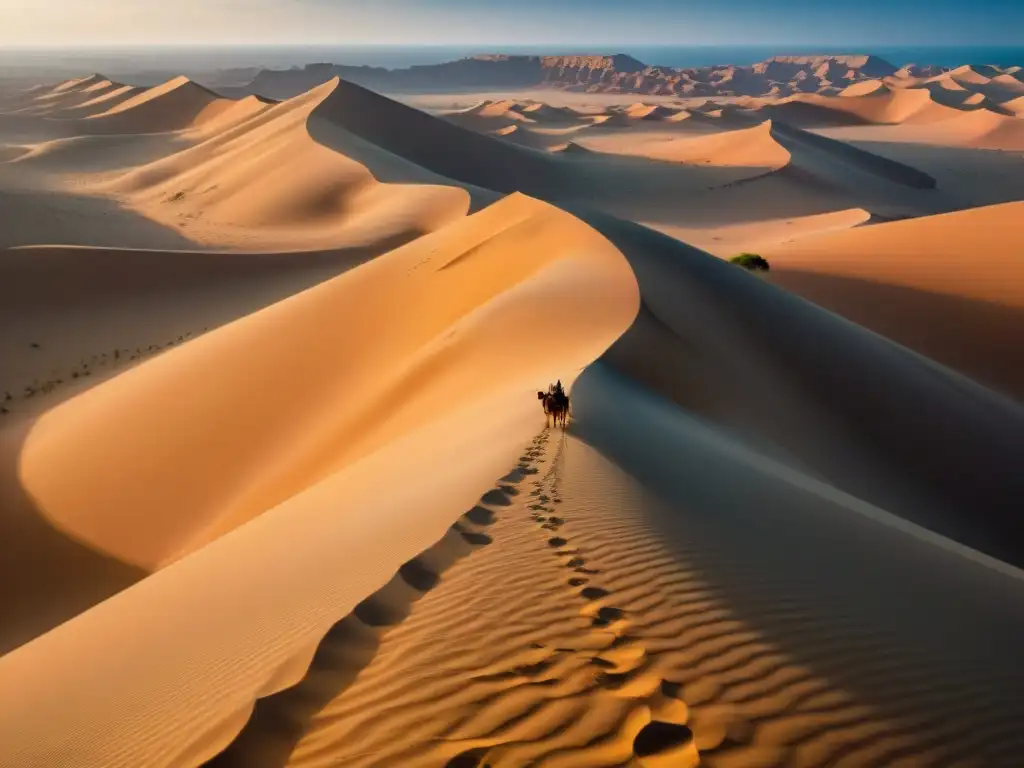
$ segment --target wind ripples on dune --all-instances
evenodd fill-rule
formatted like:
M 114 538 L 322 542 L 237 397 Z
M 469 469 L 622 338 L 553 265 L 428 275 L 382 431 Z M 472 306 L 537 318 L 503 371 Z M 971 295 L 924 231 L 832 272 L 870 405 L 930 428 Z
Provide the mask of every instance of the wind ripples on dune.
M 908 590 L 896 587 L 887 598 L 872 578 L 844 587 L 806 567 L 806 557 L 779 552 L 787 536 L 771 541 L 759 525 L 744 534 L 734 513 L 710 520 L 709 510 L 656 495 L 581 441 L 552 433 L 544 445 L 543 468 L 529 495 L 516 497 L 488 531 L 494 543 L 452 567 L 402 624 L 385 633 L 377 656 L 350 686 L 318 713 L 286 764 L 303 768 L 326 765 L 614 766 L 639 758 L 652 733 L 679 731 L 657 750 L 685 765 L 726 766 L 862 766 L 974 764 L 1009 765 L 1020 746 L 1011 725 L 1021 713 L 1011 694 L 1018 682 L 1002 651 L 988 671 L 977 664 L 977 634 L 959 632 L 967 651 L 944 649 L 926 640 L 941 618 L 940 603 L 907 604 Z M 918 636 L 892 612 L 918 610 Z M 882 545 L 880 557 L 892 557 L 894 550 Z M 861 606 L 848 603 L 862 589 Z

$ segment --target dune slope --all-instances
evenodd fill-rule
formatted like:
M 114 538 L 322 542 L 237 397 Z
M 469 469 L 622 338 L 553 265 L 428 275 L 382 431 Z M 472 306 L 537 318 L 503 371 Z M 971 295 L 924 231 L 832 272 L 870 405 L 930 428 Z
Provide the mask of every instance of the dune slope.
M 21 765 L 45 765 L 45 756 L 74 745 L 78 765 L 180 765 L 184 755 L 206 755 L 241 725 L 254 698 L 284 687 L 302 673 L 304 650 L 404 562 L 437 538 L 472 498 L 470 489 L 493 481 L 538 424 L 534 383 L 581 369 L 611 343 L 637 312 L 637 293 L 629 268 L 610 244 L 569 214 L 515 195 L 470 218 L 168 352 L 55 407 L 33 422 L 17 457 L 23 490 L 47 525 L 105 557 L 156 574 L 0 659 L 0 690 L 20 692 L 22 718 L 3 702 L 3 755 L 22 755 Z M 44 700 L 57 679 L 75 680 L 59 730 L 36 718 L 24 692 L 34 688 Z M 411 475 L 466 450 L 478 452 L 469 470 L 437 471 L 425 490 Z M 151 646 L 162 636 L 167 646 L 152 656 L 162 674 L 143 674 L 145 658 L 109 645 Z M 185 615 L 221 616 L 185 641 L 174 631 Z M 369 569 L 362 555 L 340 569 L 337 543 L 343 538 L 375 561 Z M 562 329 L 561 345 L 537 345 L 536 340 L 552 322 Z M 111 704 L 83 706 L 79 697 L 92 688 Z M 500 429 L 503 438 L 478 451 L 469 446 Z M 127 621 L 146 628 L 148 639 L 118 631 Z M 81 662 L 90 649 L 101 649 L 109 664 Z M 245 595 L 261 596 L 259 617 L 249 615 Z M 389 548 L 378 538 L 401 528 L 400 544 Z M 146 739 L 126 739 L 142 723 Z M 421 506 L 408 503 L 423 493 L 431 498 Z M 308 567 L 295 569 L 295 551 Z M 371 533 L 360 521 L 376 519 Z
M 1017 403 L 828 312 L 777 289 L 745 271 L 664 236 L 592 213 L 582 216 L 627 254 L 641 287 L 644 303 L 637 323 L 605 356 L 609 364 L 686 408 L 779 449 L 845 491 L 904 518 L 1006 561 L 1024 564 L 1024 525 L 1014 509 L 1024 484 L 1013 459 L 1024 447 L 1024 411 Z
M 792 58 L 685 74 L 687 93 L 772 91 L 773 97 L 683 111 L 648 104 L 596 109 L 499 98 L 434 117 L 337 78 L 285 102 L 223 98 L 184 78 L 127 94 L 101 75 L 18 96 L 15 115 L 0 115 L 0 199 L 9 215 L 3 242 L 34 244 L 0 251 L 0 394 L 0 518 L 0 579 L 17 589 L 0 590 L 0 766 L 11 768 L 429 766 L 711 766 L 1013 765 L 1021 750 L 1024 545 L 1020 336 L 1019 203 L 938 216 L 968 197 L 946 189 L 948 177 L 864 140 L 855 147 L 831 135 L 934 137 L 1000 164 L 1009 157 L 965 146 L 1014 142 L 1013 87 L 995 67 L 901 72 L 870 57 Z M 622 216 L 729 253 L 738 244 L 765 243 L 773 272 L 755 275 Z M 535 390 L 558 377 L 572 390 L 571 428 L 545 430 Z M 561 59 L 570 82 L 588 66 L 616 67 L 629 57 Z M 825 137 L 797 125 L 856 124 Z M 130 235 L 150 249 L 102 247 Z M 293 73 L 306 81 L 331 69 Z
M 1020 257 L 1024 239 L 1016 223 L 1024 213 L 1021 202 L 890 223 L 813 237 L 765 252 L 773 267 L 770 280 L 1020 400 L 1024 400 L 1024 367 L 1018 345 L 1020 324 L 1024 316 L 1024 261 Z

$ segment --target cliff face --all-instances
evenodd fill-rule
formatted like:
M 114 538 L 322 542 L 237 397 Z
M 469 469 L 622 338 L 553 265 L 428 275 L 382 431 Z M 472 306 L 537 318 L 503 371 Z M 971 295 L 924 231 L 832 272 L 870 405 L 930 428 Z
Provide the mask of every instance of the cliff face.
M 822 76 L 829 75 L 833 77 L 853 79 L 859 76 L 874 78 L 894 75 L 898 69 L 888 62 L 872 55 L 857 55 L 853 56 L 777 56 L 753 66 L 754 71 L 776 80 L 788 80 L 800 71 L 811 71 Z M 848 73 L 852 74 L 854 78 L 849 77 Z
M 541 58 L 534 56 L 480 56 L 441 64 L 414 66 L 406 69 L 390 70 L 382 68 L 325 64 L 313 64 L 301 69 L 261 71 L 249 85 L 250 92 L 278 99 L 289 98 L 338 77 L 375 90 L 389 91 L 458 88 L 521 88 L 534 86 L 544 81 Z
M 550 87 L 577 91 L 675 95 L 680 96 L 756 96 L 843 88 L 859 80 L 894 75 L 898 70 L 888 62 L 871 55 L 849 56 L 775 57 L 749 67 L 723 66 L 693 68 L 651 67 L 625 54 L 586 56 L 529 56 L 483 55 L 435 65 L 427 65 L 395 70 L 322 64 L 284 71 L 263 70 L 248 86 L 251 92 L 276 98 L 288 98 L 337 76 L 375 90 L 381 91 Z

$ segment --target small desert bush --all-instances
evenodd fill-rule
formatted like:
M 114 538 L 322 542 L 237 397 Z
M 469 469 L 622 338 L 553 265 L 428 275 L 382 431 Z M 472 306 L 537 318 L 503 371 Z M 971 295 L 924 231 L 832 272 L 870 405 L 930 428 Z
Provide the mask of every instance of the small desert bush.
M 742 253 L 730 259 L 730 262 L 750 270 L 761 270 L 768 271 L 770 268 L 768 261 L 758 254 L 748 253 Z

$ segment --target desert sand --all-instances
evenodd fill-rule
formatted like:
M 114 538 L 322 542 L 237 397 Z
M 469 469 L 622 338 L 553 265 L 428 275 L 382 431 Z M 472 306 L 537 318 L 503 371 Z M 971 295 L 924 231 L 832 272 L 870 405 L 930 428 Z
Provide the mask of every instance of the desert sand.
M 1020 73 L 990 67 L 873 73 L 874 59 L 776 60 L 758 77 L 815 68 L 818 90 L 713 100 L 566 91 L 389 98 L 337 77 L 281 102 L 256 93 L 228 98 L 182 76 L 146 89 L 95 75 L 0 95 L 0 471 L 0 767 L 411 766 L 1015 766 L 1024 747 L 1019 649 L 1024 639 L 1024 473 L 1024 365 L 1019 342 L 1023 305 Z M 535 393 L 558 378 L 572 391 L 569 429 L 547 427 Z M 754 274 L 722 259 L 745 249 L 763 253 L 772 271 Z

